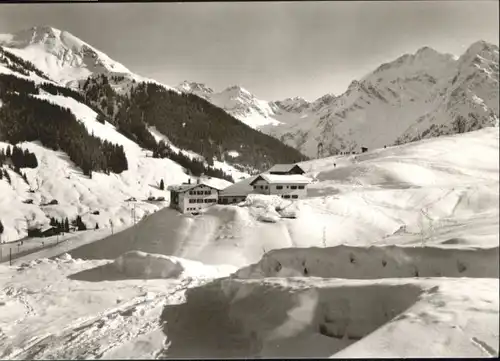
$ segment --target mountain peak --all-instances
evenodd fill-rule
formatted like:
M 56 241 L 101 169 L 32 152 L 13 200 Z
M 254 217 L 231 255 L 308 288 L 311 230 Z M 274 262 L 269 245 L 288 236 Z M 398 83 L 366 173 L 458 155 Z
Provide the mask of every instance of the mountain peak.
M 176 87 L 179 90 L 185 92 L 194 93 L 198 95 L 200 95 L 197 93 L 201 93 L 205 95 L 208 94 L 212 94 L 214 90 L 208 87 L 203 83 L 190 81 L 185 80 Z
M 480 54 L 484 52 L 490 52 L 497 51 L 498 53 L 498 46 L 494 44 L 487 42 L 483 40 L 480 40 L 470 45 L 464 54 L 465 55 L 472 55 L 472 54 L 476 55 Z
M 233 86 L 227 87 L 227 88 L 223 90 L 223 92 L 240 93 L 244 93 L 248 95 L 251 95 L 251 93 L 245 89 L 240 86 L 236 85 L 231 85 Z
M 121 73 L 127 75 L 132 73 L 124 66 L 70 33 L 45 25 L 31 27 L 12 34 L 7 34 L 0 36 L 0 44 L 15 54 L 35 64 L 52 79 L 65 84 L 84 79 L 94 74 Z

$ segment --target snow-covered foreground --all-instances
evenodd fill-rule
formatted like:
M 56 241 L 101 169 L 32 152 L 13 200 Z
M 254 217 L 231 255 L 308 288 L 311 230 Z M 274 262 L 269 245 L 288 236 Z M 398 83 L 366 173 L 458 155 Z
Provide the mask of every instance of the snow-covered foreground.
M 171 209 L 161 209 L 132 226 L 96 242 L 93 233 L 14 260 L 14 266 L 0 265 L 0 357 L 10 359 L 32 358 L 207 357 L 410 357 L 427 356 L 468 357 L 498 356 L 499 347 L 499 230 L 498 127 L 378 150 L 351 157 L 335 157 L 303 163 L 308 176 L 315 178 L 306 199 L 294 202 L 267 196 L 252 196 L 240 205 L 211 207 L 199 216 L 182 215 Z M 72 256 L 54 260 L 46 260 L 66 252 Z
M 166 322 L 164 328 L 171 342 L 170 347 L 161 355 L 175 358 L 280 357 L 441 357 L 489 357 L 498 355 L 498 331 L 499 327 L 498 308 L 498 279 L 439 278 L 417 279 L 349 280 L 322 278 L 284 278 L 246 279 L 226 278 L 186 292 L 187 303 L 165 308 L 161 318 Z
M 93 358 L 153 358 L 164 346 L 165 337 L 161 329 L 160 315 L 166 305 L 182 302 L 184 290 L 190 286 L 199 285 L 205 282 L 203 276 L 192 277 L 192 275 L 207 274 L 212 277 L 228 275 L 234 268 L 213 268 L 191 262 L 159 256 L 133 253 L 124 256 L 115 262 L 74 260 L 66 254 L 54 260 L 44 258 L 14 267 L 0 265 L 0 359 Z M 173 271 L 158 280 L 159 275 L 151 274 L 149 268 L 154 265 Z M 158 279 L 147 279 L 154 275 Z

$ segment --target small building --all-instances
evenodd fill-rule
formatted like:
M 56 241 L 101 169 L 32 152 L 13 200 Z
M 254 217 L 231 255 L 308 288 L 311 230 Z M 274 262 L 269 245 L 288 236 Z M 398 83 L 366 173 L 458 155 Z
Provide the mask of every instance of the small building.
M 188 183 L 184 183 L 180 185 L 174 185 L 167 188 L 170 192 L 170 207 L 178 210 L 183 213 L 193 213 L 218 203 L 218 194 L 220 190 L 213 185 L 209 185 L 199 181 L 196 183 L 191 183 L 190 179 Z
M 253 187 L 249 184 L 258 176 L 254 176 L 249 178 L 244 179 L 224 189 L 219 192 L 219 199 L 218 204 L 232 204 L 239 203 L 245 200 L 249 194 L 253 192 Z
M 305 172 L 299 165 L 295 164 L 276 164 L 267 171 L 266 173 L 278 175 L 293 175 L 291 174 L 303 175 Z
M 307 196 L 307 185 L 311 183 L 311 179 L 299 174 L 285 175 L 279 174 L 270 174 L 262 173 L 249 183 L 253 188 L 253 192 L 256 193 L 270 195 L 278 195 L 286 199 L 300 199 Z
M 361 153 L 364 153 L 368 151 L 368 148 L 366 147 L 361 147 Z
M 34 226 L 30 227 L 27 229 L 28 237 L 38 238 L 41 237 L 50 237 L 56 235 L 60 233 L 58 229 L 56 227 L 48 225 L 43 225 L 45 226 Z

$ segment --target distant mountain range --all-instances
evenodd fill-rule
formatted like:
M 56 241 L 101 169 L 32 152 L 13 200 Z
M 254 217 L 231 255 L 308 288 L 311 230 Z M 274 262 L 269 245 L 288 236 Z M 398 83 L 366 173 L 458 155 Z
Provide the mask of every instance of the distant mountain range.
M 276 101 L 264 101 L 258 99 L 245 89 L 234 86 L 217 93 L 202 83 L 185 82 L 176 88 L 181 91 L 192 93 L 205 98 L 247 124 L 274 136 L 311 157 L 326 156 L 344 152 L 360 151 L 360 147 L 375 148 L 412 141 L 418 139 L 469 131 L 488 126 L 498 126 L 499 113 L 498 56 L 498 46 L 482 41 L 472 44 L 461 57 L 440 53 L 428 47 L 421 48 L 414 54 L 406 54 L 391 62 L 383 64 L 360 80 L 354 80 L 342 95 L 327 94 L 314 101 L 309 102 L 299 97 Z

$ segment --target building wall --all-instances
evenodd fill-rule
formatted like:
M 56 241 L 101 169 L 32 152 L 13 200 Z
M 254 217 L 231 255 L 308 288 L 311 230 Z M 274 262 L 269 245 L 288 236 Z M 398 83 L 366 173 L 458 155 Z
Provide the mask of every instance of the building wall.
M 218 191 L 214 189 L 201 184 L 188 191 L 184 192 L 183 191 L 182 204 L 180 200 L 181 210 L 184 213 L 198 211 L 218 203 Z
M 279 195 L 285 198 L 296 199 L 301 199 L 307 197 L 307 184 L 284 183 L 285 184 L 270 184 L 270 194 L 275 195 Z
M 270 187 L 267 181 L 263 180 L 264 179 L 260 179 L 254 183 L 253 186 L 254 193 L 270 195 Z
M 246 196 L 239 195 L 229 196 L 220 196 L 219 194 L 219 204 L 232 204 L 239 203 L 245 200 L 246 198 Z

